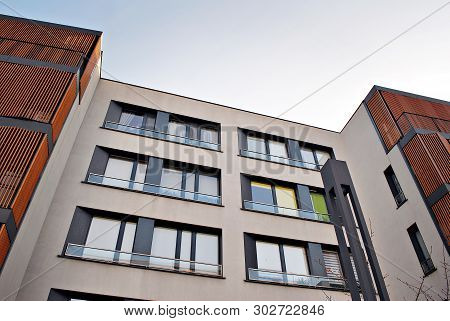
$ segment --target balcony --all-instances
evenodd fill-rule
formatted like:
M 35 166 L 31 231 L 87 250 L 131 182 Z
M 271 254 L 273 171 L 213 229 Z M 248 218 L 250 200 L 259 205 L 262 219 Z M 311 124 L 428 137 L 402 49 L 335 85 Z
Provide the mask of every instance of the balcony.
M 90 183 L 101 185 L 114 187 L 128 190 L 137 191 L 149 194 L 170 197 L 216 205 L 221 205 L 221 196 L 215 195 L 211 195 L 195 192 L 156 185 L 109 177 L 92 173 L 89 173 L 87 181 Z
M 269 283 L 275 283 L 289 285 L 300 286 L 304 286 L 316 288 L 324 288 L 331 289 L 329 288 L 344 290 L 346 289 L 346 284 L 344 279 L 339 278 L 327 277 L 323 276 L 303 275 L 295 274 L 278 271 L 248 268 L 248 276 L 249 280 L 254 281 Z
M 141 267 L 151 269 L 189 273 L 200 275 L 216 276 L 221 277 L 223 273 L 222 265 L 193 261 L 147 255 L 113 250 L 109 250 L 90 247 L 82 245 L 68 243 L 64 256 L 77 258 L 90 261 L 102 262 L 134 267 Z
M 313 170 L 320 171 L 322 165 L 314 163 L 310 163 L 302 161 L 295 159 L 278 156 L 262 153 L 252 151 L 244 149 L 240 149 L 240 155 L 246 157 L 258 159 L 287 165 L 296 167 L 309 169 Z
M 300 209 L 285 208 L 276 205 L 260 203 L 246 200 L 244 200 L 244 208 L 248 210 L 280 215 L 312 220 L 323 222 L 330 222 L 330 218 L 328 214 L 317 213 L 312 211 Z
M 213 143 L 190 138 L 182 136 L 178 136 L 167 133 L 149 129 L 139 127 L 135 127 L 109 121 L 105 121 L 104 127 L 110 129 L 124 132 L 157 139 L 188 145 L 207 149 L 219 151 L 220 149 L 220 144 Z

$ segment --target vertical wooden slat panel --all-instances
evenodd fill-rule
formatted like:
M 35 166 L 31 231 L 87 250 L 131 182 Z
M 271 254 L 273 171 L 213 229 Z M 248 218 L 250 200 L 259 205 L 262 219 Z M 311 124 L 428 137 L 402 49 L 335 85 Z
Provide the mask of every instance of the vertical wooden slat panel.
M 1 268 L 4 262 L 10 247 L 10 243 L 11 243 L 7 232 L 6 227 L 5 225 L 1 225 L 0 230 L 0 268 Z
M 81 76 L 80 85 L 80 98 L 82 98 L 88 85 L 93 71 L 95 67 L 99 60 L 101 53 L 101 38 L 99 38 L 93 51 Z
M 405 154 L 424 192 L 427 197 L 431 195 L 435 190 L 443 184 L 450 182 L 450 158 L 449 149 L 450 149 L 448 141 L 443 138 L 438 134 L 417 134 L 403 148 Z
M 33 193 L 48 158 L 48 144 L 47 137 L 44 137 L 41 141 L 29 167 L 28 166 L 27 172 L 18 190 L 18 192 L 11 207 L 12 209 L 14 218 L 17 226 L 19 226 L 20 222 Z
M 448 245 L 450 245 L 450 194 L 447 194 L 432 206 L 432 209 L 438 222 L 441 229 L 446 237 Z
M 368 104 L 368 108 L 376 125 L 386 147 L 389 150 L 395 145 L 402 135 L 383 100 L 379 92 L 375 92 L 371 99 L 369 100 Z
M 74 74 L 70 83 L 59 105 L 59 107 L 53 117 L 51 122 L 53 131 L 52 136 L 53 142 L 55 142 L 61 131 L 65 121 L 77 96 L 77 78 L 75 74 Z

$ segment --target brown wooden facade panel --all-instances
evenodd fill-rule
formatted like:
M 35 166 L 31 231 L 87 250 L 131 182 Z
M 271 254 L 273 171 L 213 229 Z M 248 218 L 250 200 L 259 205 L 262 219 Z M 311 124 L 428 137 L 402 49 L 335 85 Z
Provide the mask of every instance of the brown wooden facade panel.
M 389 150 L 395 145 L 402 135 L 389 111 L 382 98 L 379 92 L 375 92 L 369 101 L 367 105 L 370 113 L 376 125 L 386 147 Z
M 386 91 L 381 91 L 381 94 L 389 107 L 396 121 L 404 112 L 424 116 L 442 119 L 445 120 L 450 121 L 450 109 L 449 105 L 432 101 L 427 100 L 416 97 L 411 97 L 399 94 Z
M 101 54 L 101 39 L 100 37 L 97 41 L 96 45 L 91 55 L 89 60 L 86 65 L 80 80 L 80 98 L 82 98 L 85 92 L 91 78 L 92 74 L 93 71 L 100 58 Z
M 11 242 L 9 238 L 8 233 L 6 229 L 6 225 L 1 225 L 0 230 L 0 268 L 2 267 L 5 260 L 10 247 Z
M 20 20 L 3 17 L 0 17 L 0 38 L 5 38 L 9 39 L 29 42 L 46 46 L 54 47 L 81 52 L 87 55 L 89 52 L 96 38 L 96 35 L 75 30 L 42 24 L 33 21 L 29 22 Z
M 434 213 L 439 225 L 447 240 L 448 245 L 450 245 L 450 193 L 448 193 L 431 207 Z
M 66 119 L 70 111 L 77 96 L 77 79 L 76 75 L 73 75 L 71 82 L 70 82 L 66 91 L 60 102 L 59 107 L 56 111 L 51 121 L 52 129 L 52 136 L 53 142 L 57 142 L 56 141 L 62 129 Z
M 450 183 L 450 158 L 448 141 L 443 138 L 440 134 L 434 133 L 436 134 L 416 134 L 403 148 L 404 152 L 418 181 L 422 188 L 426 197 L 430 196 L 437 188 L 446 183 Z
M 47 136 L 41 141 L 34 155 L 31 163 L 19 188 L 16 196 L 11 207 L 12 209 L 14 218 L 17 226 L 19 225 L 27 207 L 42 172 L 43 171 L 49 155 L 48 152 L 48 145 Z
M 27 175 L 39 170 L 40 166 L 32 168 L 35 156 L 44 154 L 46 159 L 48 158 L 47 141 L 45 134 L 43 133 L 31 131 L 20 128 L 0 126 L 0 207 L 5 208 L 12 208 L 20 189 Z M 15 205 L 19 209 L 18 204 Z
M 12 56 L 41 61 L 73 67 L 78 66 L 83 58 L 83 53 L 52 47 L 48 47 L 41 45 L 6 39 L 0 39 L 0 55 Z

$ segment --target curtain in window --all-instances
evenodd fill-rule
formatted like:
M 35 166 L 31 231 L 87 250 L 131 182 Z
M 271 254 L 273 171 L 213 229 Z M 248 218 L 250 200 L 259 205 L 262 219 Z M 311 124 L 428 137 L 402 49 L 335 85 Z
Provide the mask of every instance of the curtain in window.
M 127 112 L 122 112 L 119 123 L 123 125 L 134 127 L 141 128 L 143 124 L 143 119 L 145 118 L 141 115 L 138 115 L 133 113 Z
M 217 130 L 210 128 L 202 128 L 200 134 L 200 140 L 205 142 L 217 144 L 218 142 L 218 134 Z
M 86 248 L 83 252 L 83 257 L 93 259 L 97 259 L 113 261 L 117 243 L 121 222 L 117 220 L 99 217 L 93 217 L 92 220 L 87 237 L 85 245 L 93 249 Z
M 252 201 L 254 202 L 266 204 L 272 204 L 274 203 L 273 198 L 272 189 L 271 185 L 263 183 L 252 181 L 251 183 Z
M 247 149 L 250 151 L 258 153 L 267 154 L 266 150 L 265 143 L 264 139 L 253 137 L 247 137 Z
M 133 166 L 133 161 L 126 159 L 114 157 L 110 157 L 107 164 L 104 176 L 105 176 L 103 180 L 103 184 L 108 185 L 124 188 L 129 188 L 130 182 Z
M 174 268 L 175 264 L 175 252 L 176 246 L 177 230 L 173 229 L 166 228 L 160 227 L 155 227 L 154 229 L 152 242 L 151 253 L 152 256 L 162 257 L 160 258 L 152 257 L 150 260 L 150 265 L 158 267 L 165 267 Z
M 277 206 L 282 207 L 290 209 L 298 209 L 296 197 L 295 190 L 291 188 L 278 186 L 275 186 L 276 195 L 277 201 Z

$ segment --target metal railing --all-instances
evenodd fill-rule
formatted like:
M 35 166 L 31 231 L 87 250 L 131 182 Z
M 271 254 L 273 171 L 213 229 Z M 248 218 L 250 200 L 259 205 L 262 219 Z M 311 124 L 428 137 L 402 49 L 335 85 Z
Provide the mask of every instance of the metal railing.
M 250 210 L 259 211 L 268 213 L 275 214 L 290 216 L 299 218 L 308 219 L 325 222 L 330 222 L 330 218 L 329 214 L 318 213 L 313 211 L 298 209 L 286 208 L 271 204 L 267 204 L 244 200 L 244 208 Z
M 109 186 L 138 191 L 150 194 L 160 195 L 172 197 L 181 199 L 190 200 L 217 205 L 221 205 L 221 196 L 215 195 L 210 195 L 202 193 L 172 188 L 151 184 L 116 178 L 90 173 L 87 180 L 88 182 L 96 184 Z
M 394 196 L 395 201 L 397 205 L 398 206 L 402 205 L 406 200 L 406 198 L 403 192 L 404 191 L 400 191 L 397 195 Z
M 422 269 L 425 275 L 427 275 L 436 269 L 433 263 L 431 258 L 429 258 L 425 260 L 420 262 Z
M 104 127 L 107 128 L 120 131 L 139 135 L 178 143 L 215 150 L 220 150 L 220 144 L 194 139 L 187 137 L 183 136 L 179 136 L 167 133 L 145 128 L 132 126 L 109 121 L 104 122 Z
M 344 279 L 325 276 L 304 275 L 271 270 L 248 268 L 248 274 L 249 280 L 264 282 L 285 284 L 292 285 L 305 286 L 319 288 L 329 288 L 346 289 L 346 283 Z
M 279 156 L 268 154 L 252 151 L 244 149 L 241 149 L 240 152 L 241 155 L 247 157 L 259 159 L 288 165 L 301 168 L 305 168 L 315 170 L 320 170 L 323 165 L 302 161 L 295 159 Z
M 79 258 L 92 261 L 112 263 L 129 266 L 133 266 L 165 270 L 177 271 L 208 275 L 221 276 L 223 275 L 222 265 L 209 263 L 185 260 L 128 252 L 95 248 L 83 245 L 69 243 L 66 248 L 65 256 Z

